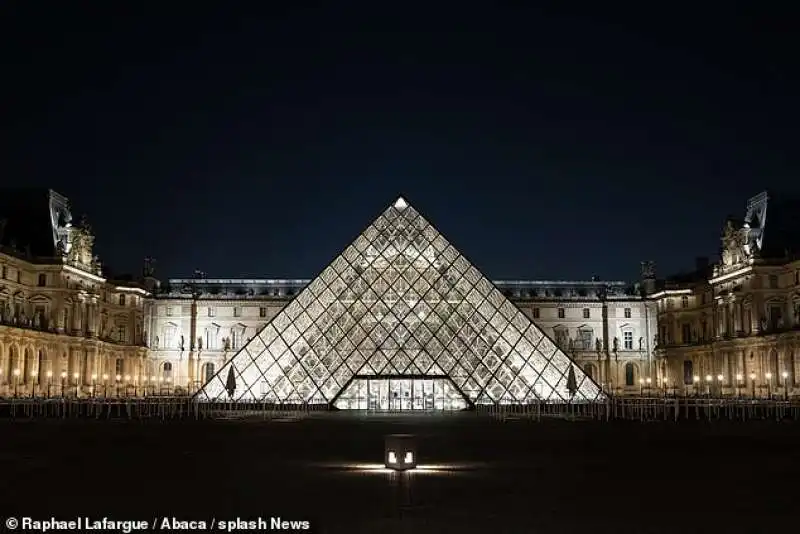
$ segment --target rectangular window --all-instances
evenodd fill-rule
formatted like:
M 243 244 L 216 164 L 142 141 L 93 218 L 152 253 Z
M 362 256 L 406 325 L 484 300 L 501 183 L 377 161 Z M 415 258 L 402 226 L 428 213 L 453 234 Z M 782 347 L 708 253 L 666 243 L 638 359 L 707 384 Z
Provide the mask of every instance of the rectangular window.
M 770 275 L 769 278 L 769 288 L 772 289 L 778 289 L 779 285 L 778 280 L 778 276 L 776 275 Z
M 241 317 L 241 308 L 239 307 L 234 307 L 233 313 L 234 317 Z
M 590 317 L 590 309 L 588 308 L 584 308 L 583 311 L 583 318 L 585 319 L 589 319 Z
M 625 308 L 624 311 L 624 318 L 629 319 L 631 318 L 631 308 Z
M 207 316 L 210 317 L 214 317 L 215 315 L 215 311 L 213 307 L 208 307 L 207 310 Z
M 562 319 L 565 318 L 565 309 L 563 308 L 558 308 L 557 312 L 558 314 L 558 318 Z
M 681 299 L 681 307 L 683 308 L 687 308 L 689 304 L 689 300 L 688 296 L 682 296 Z
M 172 316 L 173 314 L 173 309 L 171 306 L 167 306 L 166 309 L 166 316 Z
M 628 350 L 632 350 L 633 348 L 633 334 L 631 331 L 627 331 L 623 333 L 623 335 L 624 349 Z
M 682 327 L 682 339 L 685 344 L 691 343 L 691 329 L 689 324 L 683 324 Z
M 126 302 L 126 295 L 122 294 L 120 295 L 119 296 L 119 305 L 121 306 L 125 306 Z
M 124 326 L 119 326 L 118 329 L 119 342 L 124 343 L 128 343 L 126 326 L 122 325 Z
M 38 286 L 41 287 L 45 287 L 47 284 L 47 275 L 45 274 L 39 274 L 38 277 Z
M 259 312 L 259 314 L 261 318 L 265 318 L 267 315 L 267 308 L 265 307 L 260 307 Z

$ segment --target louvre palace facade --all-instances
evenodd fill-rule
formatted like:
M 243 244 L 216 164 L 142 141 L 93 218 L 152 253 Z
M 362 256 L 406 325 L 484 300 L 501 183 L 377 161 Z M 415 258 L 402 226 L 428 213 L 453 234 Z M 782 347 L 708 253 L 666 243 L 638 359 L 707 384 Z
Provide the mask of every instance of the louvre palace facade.
M 602 399 L 605 394 L 625 395 L 689 393 L 738 394 L 791 394 L 798 374 L 800 265 L 784 245 L 791 232 L 773 237 L 766 226 L 784 224 L 765 194 L 750 201 L 745 219 L 726 223 L 721 261 L 686 275 L 657 280 L 651 263 L 643 263 L 641 280 L 633 283 L 592 279 L 583 281 L 487 280 L 428 221 L 399 198 L 315 279 L 215 279 L 198 272 L 189 278 L 159 280 L 149 259 L 139 277 L 109 280 L 93 250 L 94 238 L 88 223 L 74 224 L 67 199 L 51 190 L 3 192 L 0 210 L 0 395 L 122 395 L 195 394 L 201 398 L 265 399 L 274 402 L 326 402 L 342 408 L 412 409 L 457 408 L 480 402 L 528 402 L 532 400 Z M 776 258 L 771 238 L 783 245 L 785 255 Z

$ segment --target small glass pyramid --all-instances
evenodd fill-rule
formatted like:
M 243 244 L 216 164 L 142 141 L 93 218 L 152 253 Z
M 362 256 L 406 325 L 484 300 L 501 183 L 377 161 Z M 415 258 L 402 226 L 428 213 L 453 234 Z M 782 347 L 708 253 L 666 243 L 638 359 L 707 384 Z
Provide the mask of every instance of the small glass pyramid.
M 540 401 L 561 402 L 590 402 L 605 399 L 604 393 L 565 353 L 477 270 L 445 238 L 403 198 L 399 198 L 214 375 L 194 396 L 197 401 L 254 401 L 282 404 L 331 404 L 339 408 L 392 410 L 459 409 L 476 404 L 514 404 Z

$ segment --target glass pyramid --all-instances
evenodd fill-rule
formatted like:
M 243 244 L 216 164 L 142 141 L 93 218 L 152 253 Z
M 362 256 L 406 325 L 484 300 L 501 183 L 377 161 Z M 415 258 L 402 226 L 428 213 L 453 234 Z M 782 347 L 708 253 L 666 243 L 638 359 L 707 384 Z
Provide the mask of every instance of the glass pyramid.
M 598 385 L 453 247 L 425 218 L 400 197 L 212 377 L 194 397 L 199 401 L 254 401 L 284 404 L 330 404 L 342 408 L 411 409 L 457 409 L 476 404 L 513 404 L 539 401 L 564 402 L 588 402 L 605 398 Z

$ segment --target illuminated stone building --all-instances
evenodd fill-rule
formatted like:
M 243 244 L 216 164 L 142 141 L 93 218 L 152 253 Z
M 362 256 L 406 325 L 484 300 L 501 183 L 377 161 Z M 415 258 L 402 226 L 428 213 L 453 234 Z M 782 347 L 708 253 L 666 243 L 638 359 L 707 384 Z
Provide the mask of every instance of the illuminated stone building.
M 653 360 L 653 341 L 656 328 L 654 308 L 641 295 L 640 290 L 623 282 L 585 281 L 485 281 L 499 290 L 495 296 L 510 300 L 531 321 L 586 373 L 605 389 L 620 393 L 640 393 L 642 389 L 654 387 Z M 168 369 L 175 383 L 186 384 L 195 391 L 216 375 L 222 381 L 227 380 L 226 371 L 220 369 L 240 352 L 269 322 L 302 293 L 312 280 L 226 280 L 205 278 L 200 272 L 194 278 L 171 280 L 157 291 L 147 316 L 150 352 L 159 367 Z M 397 376 L 404 373 L 396 369 L 389 373 L 369 372 Z M 415 368 L 412 375 L 424 375 L 427 370 Z M 268 396 L 265 390 L 250 397 Z
M 679 392 L 724 395 L 791 395 L 800 392 L 800 247 L 799 201 L 785 198 L 772 198 L 765 192 L 749 199 L 743 219 L 730 218 L 723 227 L 720 261 L 712 265 L 702 258 L 694 272 L 666 280 L 649 296 L 657 302 L 659 327 L 656 353 L 660 384 L 666 378 L 668 388 L 673 387 Z
M 94 237 L 87 223 L 74 224 L 68 200 L 54 191 L 4 190 L 0 206 L 0 395 L 116 394 L 195 393 L 310 283 L 310 279 L 212 279 L 199 272 L 189 279 L 156 280 L 150 260 L 138 280 L 109 280 L 92 251 Z M 606 391 L 635 394 L 657 385 L 654 344 L 656 325 L 655 303 L 642 298 L 641 291 L 650 281 L 637 284 L 592 279 L 585 281 L 496 281 L 490 282 L 569 357 L 577 363 L 578 376 L 584 372 Z
M 94 391 L 123 388 L 126 380 L 132 385 L 147 363 L 147 350 L 144 345 L 143 315 L 146 290 L 133 284 L 111 281 L 104 276 L 100 262 L 93 252 L 94 236 L 86 220 L 74 225 L 67 198 L 48 190 L 4 190 L 0 194 L 0 395 L 33 395 L 90 394 Z

